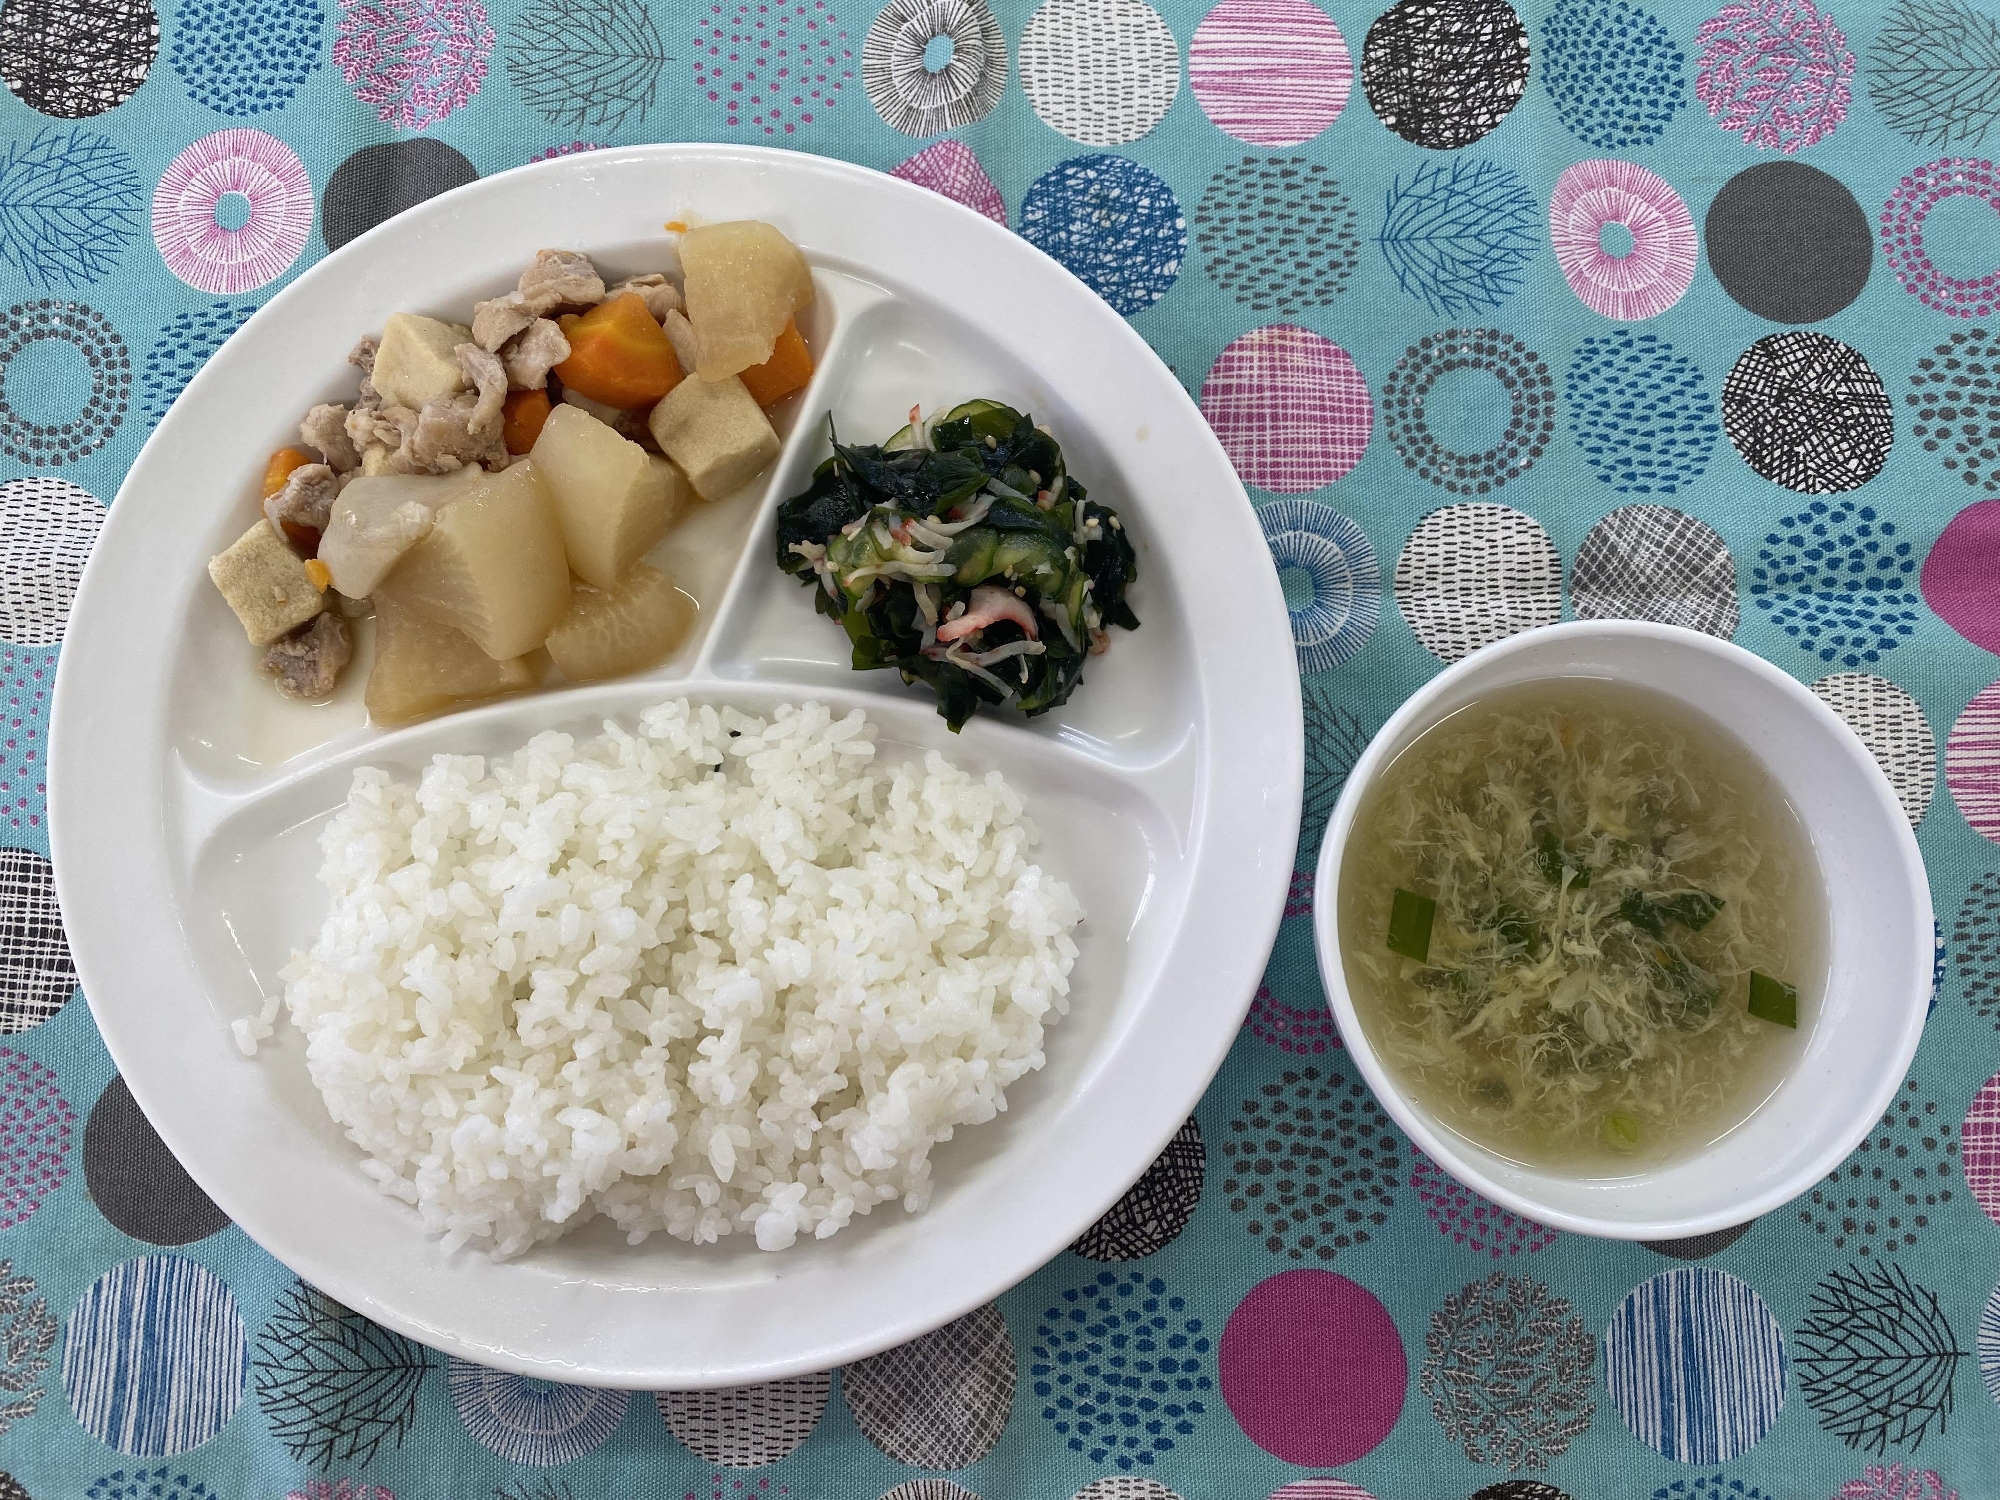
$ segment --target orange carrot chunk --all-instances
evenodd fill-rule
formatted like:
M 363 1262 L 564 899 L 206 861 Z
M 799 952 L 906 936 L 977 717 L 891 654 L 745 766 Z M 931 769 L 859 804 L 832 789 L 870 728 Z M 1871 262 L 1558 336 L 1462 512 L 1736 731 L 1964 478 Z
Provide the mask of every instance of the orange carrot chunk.
M 770 358 L 762 364 L 742 371 L 740 377 L 749 392 L 761 407 L 768 407 L 807 384 L 815 368 L 811 354 L 794 321 L 790 319 L 776 341 Z
M 517 455 L 529 452 L 533 447 L 551 411 L 551 401 L 545 389 L 510 392 L 503 404 L 503 440 L 508 453 Z
M 297 447 L 286 447 L 276 451 L 269 458 L 262 482 L 262 495 L 267 498 L 276 494 L 284 488 L 293 471 L 316 461 L 309 455 Z
M 639 295 L 628 293 L 602 303 L 583 315 L 565 315 L 560 322 L 572 354 L 553 369 L 565 386 L 594 401 L 626 410 L 652 404 L 679 384 L 684 375 L 668 338 Z

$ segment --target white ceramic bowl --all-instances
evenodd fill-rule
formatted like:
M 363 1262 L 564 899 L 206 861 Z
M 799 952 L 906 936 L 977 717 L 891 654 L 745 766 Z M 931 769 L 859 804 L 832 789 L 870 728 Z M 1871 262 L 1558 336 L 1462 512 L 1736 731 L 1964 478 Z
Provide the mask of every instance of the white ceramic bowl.
M 1316 943 L 1322 980 L 1344 1041 L 1383 1106 L 1419 1147 L 1460 1182 L 1510 1210 L 1555 1228 L 1614 1239 L 1657 1240 L 1699 1235 L 1748 1221 L 1802 1194 L 1847 1156 L 1881 1117 L 1909 1068 L 1925 1019 L 1933 965 L 1933 918 L 1927 879 L 1912 829 L 1887 780 L 1859 739 L 1830 708 L 1784 671 L 1734 644 L 1678 627 L 1630 621 L 1585 621 L 1536 629 L 1482 649 L 1432 679 L 1385 724 L 1351 772 L 1324 837 L 1315 892 Z M 1526 1168 L 1470 1143 L 1400 1092 L 1359 1023 L 1340 960 L 1337 921 L 1343 855 L 1360 806 L 1381 770 L 1441 718 L 1498 689 L 1558 677 L 1601 678 L 1647 687 L 1682 701 L 1733 732 L 1762 761 L 1804 821 L 1829 903 L 1829 978 L 1799 1060 L 1769 1100 L 1740 1127 L 1693 1157 L 1631 1177 L 1594 1180 Z

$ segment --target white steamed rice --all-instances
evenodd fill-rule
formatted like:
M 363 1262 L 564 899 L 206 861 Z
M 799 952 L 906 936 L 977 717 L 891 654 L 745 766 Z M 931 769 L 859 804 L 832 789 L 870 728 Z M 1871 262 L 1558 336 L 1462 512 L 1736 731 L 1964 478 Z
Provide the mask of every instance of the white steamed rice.
M 509 758 L 437 757 L 414 787 L 364 768 L 321 838 L 331 909 L 314 945 L 284 969 L 288 1013 L 306 1037 L 310 1075 L 382 1190 L 413 1205 L 442 1242 L 511 1257 L 602 1212 L 637 1242 L 656 1230 L 699 1243 L 748 1229 L 767 1251 L 833 1233 L 880 1203 L 927 1204 L 932 1146 L 1004 1109 L 1006 1086 L 1043 1064 L 1043 1028 L 1064 1013 L 1081 909 L 1069 889 L 1027 858 L 1036 836 L 1017 795 L 995 772 L 976 780 L 931 752 L 920 769 L 877 762 L 872 727 L 858 710 L 837 721 L 819 703 L 780 707 L 770 721 L 679 700 L 645 711 L 635 733 L 612 724 L 593 742 L 545 732 Z M 270 1034 L 277 1002 L 236 1025 L 245 1051 Z

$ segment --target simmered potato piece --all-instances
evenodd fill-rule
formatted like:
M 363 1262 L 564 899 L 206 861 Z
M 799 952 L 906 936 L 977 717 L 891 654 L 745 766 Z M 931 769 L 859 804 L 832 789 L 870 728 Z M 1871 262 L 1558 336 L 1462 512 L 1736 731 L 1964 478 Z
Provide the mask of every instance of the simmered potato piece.
M 653 464 L 645 450 L 584 411 L 565 403 L 552 410 L 531 454 L 554 502 L 571 570 L 591 584 L 608 589 L 664 535 L 678 513 L 686 491 L 684 479 L 675 485 L 671 466 Z
M 407 551 L 430 533 L 437 509 L 462 491 L 482 473 L 477 467 L 468 467 L 445 476 L 407 475 L 361 477 L 351 480 L 334 500 L 317 554 L 328 569 L 333 587 L 349 598 L 368 598 Z
M 579 582 L 573 585 L 568 611 L 547 637 L 548 652 L 563 675 L 574 682 L 596 681 L 640 671 L 664 660 L 686 637 L 698 613 L 695 601 L 677 588 L 665 574 L 640 562 L 610 591 Z
M 465 634 L 405 609 L 389 594 L 377 598 L 374 661 L 363 697 L 371 718 L 384 726 L 403 724 L 448 709 L 466 706 L 532 686 L 536 675 L 524 659 L 494 660 Z
M 777 458 L 781 444 L 767 417 L 739 378 L 732 376 L 717 382 L 698 379 L 683 381 L 653 409 L 647 423 L 661 450 L 680 467 L 703 500 L 717 500 L 734 492 Z
M 467 381 L 454 351 L 458 344 L 472 341 L 470 328 L 414 314 L 394 313 L 386 318 L 370 379 L 385 403 L 419 409 L 428 401 L 466 389 Z
M 802 253 L 775 227 L 756 221 L 735 221 L 690 229 L 680 245 L 687 315 L 697 338 L 697 373 L 706 381 L 717 381 L 768 361 L 789 320 L 815 299 L 811 271 Z
M 437 512 L 431 534 L 412 548 L 376 590 L 377 600 L 388 594 L 405 609 L 464 632 L 495 661 L 518 657 L 540 645 L 569 602 L 568 570 L 560 527 L 540 476 L 531 458 L 475 481 Z

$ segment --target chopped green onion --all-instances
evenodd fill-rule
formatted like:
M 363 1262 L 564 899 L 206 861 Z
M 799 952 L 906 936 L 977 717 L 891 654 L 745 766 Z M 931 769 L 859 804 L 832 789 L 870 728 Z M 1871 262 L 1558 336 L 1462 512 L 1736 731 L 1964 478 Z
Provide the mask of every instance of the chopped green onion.
M 1641 1137 L 1641 1126 L 1636 1116 L 1626 1111 L 1614 1111 L 1604 1116 L 1600 1128 L 1600 1136 L 1605 1144 L 1615 1150 L 1627 1152 L 1638 1149 Z
M 1668 921 L 1679 923 L 1692 931 L 1699 931 L 1709 923 L 1724 904 L 1722 899 L 1700 891 L 1688 892 L 1656 901 L 1637 891 L 1627 891 L 1617 910 L 1617 917 L 1656 938 L 1664 938 Z
M 1750 1014 L 1771 1023 L 1797 1029 L 1797 991 L 1793 986 L 1754 970 L 1750 976 L 1748 1008 Z
M 1400 889 L 1395 890 L 1387 937 L 1387 946 L 1392 951 L 1422 963 L 1427 961 L 1436 904 L 1434 899 Z

